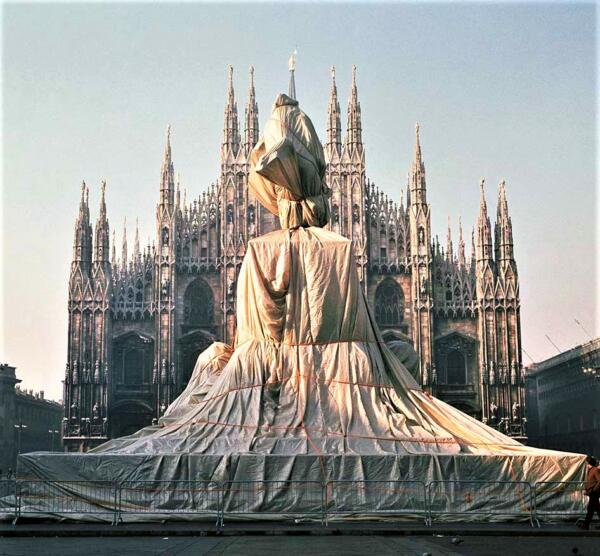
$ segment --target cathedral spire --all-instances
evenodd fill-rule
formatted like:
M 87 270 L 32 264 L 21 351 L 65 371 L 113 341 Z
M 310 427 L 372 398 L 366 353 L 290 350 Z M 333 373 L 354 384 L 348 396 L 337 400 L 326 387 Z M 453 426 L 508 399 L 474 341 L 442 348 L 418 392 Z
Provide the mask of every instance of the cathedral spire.
M 362 126 L 360 102 L 358 100 L 358 95 L 356 81 L 357 66 L 353 65 L 352 70 L 352 79 L 351 92 L 348 107 L 347 132 L 346 139 L 346 147 L 350 149 L 355 149 L 362 150 Z
M 249 83 L 248 100 L 245 113 L 245 151 L 247 156 L 258 141 L 259 137 L 258 107 L 255 96 L 254 75 L 254 67 L 250 65 L 249 74 Z
M 296 55 L 297 53 L 295 49 L 290 57 L 288 63 L 290 75 L 289 78 L 289 85 L 288 96 L 292 98 L 292 99 L 296 99 L 295 73 L 296 65 Z
M 328 116 L 326 136 L 326 147 L 331 160 L 331 155 L 334 151 L 339 154 L 341 150 L 342 137 L 341 132 L 341 116 L 336 83 L 335 67 L 332 65 L 331 72 L 331 89 L 328 110 Z
M 414 158 L 411 169 L 410 192 L 410 203 L 417 204 L 426 204 L 426 187 L 425 166 L 423 162 L 420 140 L 420 126 L 418 122 L 415 126 L 415 139 Z
M 465 242 L 463 236 L 462 221 L 459 216 L 459 235 L 458 258 L 458 262 L 460 269 L 464 269 L 466 266 Z
M 118 271 L 117 267 L 116 248 L 116 234 L 114 228 L 113 230 L 112 238 L 111 251 L 111 264 L 113 271 Z
M 81 190 L 81 194 L 79 207 L 79 211 L 78 220 L 83 222 L 86 217 L 87 212 L 86 209 L 86 185 L 85 181 L 82 181 Z
M 87 271 L 90 269 L 92 260 L 92 230 L 89 218 L 88 193 L 87 186 L 83 180 L 81 187 L 81 194 L 78 215 L 76 220 L 73 249 L 73 262 L 78 264 L 83 271 Z
M 446 256 L 448 261 L 452 263 L 454 256 L 452 239 L 451 228 L 451 223 L 450 216 L 448 218 L 447 233 Z
M 228 69 L 228 84 L 227 101 L 224 114 L 224 125 L 222 151 L 222 158 L 224 159 L 230 151 L 235 157 L 239 151 L 240 141 L 238 113 L 233 84 L 233 67 L 230 65 Z
M 123 228 L 122 244 L 121 257 L 121 268 L 122 272 L 126 272 L 127 270 L 128 257 L 127 246 L 127 238 L 126 221 L 125 217 Z
M 138 218 L 136 218 L 135 238 L 134 241 L 133 260 L 135 265 L 141 262 L 140 246 L 139 233 L 139 225 Z
M 483 177 L 480 182 L 480 207 L 477 228 L 477 261 L 485 263 L 493 260 L 492 257 L 492 247 L 491 226 L 487 211 L 487 207 L 484 188 L 485 182 Z
M 497 213 L 495 228 L 495 232 L 496 262 L 514 261 L 513 246 L 512 221 L 509 215 L 505 187 L 505 181 L 501 180 L 499 187 Z
M 106 182 L 102 180 L 101 187 L 101 195 L 99 213 L 96 223 L 95 232 L 95 241 L 94 262 L 101 263 L 108 263 L 109 251 L 109 241 L 110 235 L 106 209 L 105 196 Z
M 415 136 L 414 159 L 414 163 L 417 164 L 422 165 L 422 157 L 420 141 L 420 124 L 417 122 L 415 125 Z
M 471 241 L 470 262 L 470 268 L 473 272 L 475 269 L 477 257 L 476 253 L 475 232 L 475 228 L 473 227 L 471 231 Z
M 101 183 L 101 195 L 100 204 L 99 215 L 99 219 L 106 220 L 107 216 L 105 198 L 106 182 L 104 179 Z
M 167 127 L 165 149 L 161 171 L 160 204 L 168 206 L 172 206 L 174 202 L 174 169 L 172 160 L 171 139 L 171 127 L 170 123 Z

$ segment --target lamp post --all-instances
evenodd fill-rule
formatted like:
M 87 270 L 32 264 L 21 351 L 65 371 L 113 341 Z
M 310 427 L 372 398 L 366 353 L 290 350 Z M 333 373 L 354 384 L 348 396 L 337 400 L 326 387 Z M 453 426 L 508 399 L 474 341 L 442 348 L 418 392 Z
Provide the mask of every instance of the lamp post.
M 55 435 L 61 434 L 59 430 L 55 430 L 51 429 L 47 431 L 51 436 L 51 451 L 54 451 L 54 443 Z
M 21 438 L 22 430 L 28 428 L 28 426 L 22 423 L 20 423 L 14 425 L 15 429 L 17 429 L 18 433 L 17 434 L 17 456 L 20 454 L 21 450 Z

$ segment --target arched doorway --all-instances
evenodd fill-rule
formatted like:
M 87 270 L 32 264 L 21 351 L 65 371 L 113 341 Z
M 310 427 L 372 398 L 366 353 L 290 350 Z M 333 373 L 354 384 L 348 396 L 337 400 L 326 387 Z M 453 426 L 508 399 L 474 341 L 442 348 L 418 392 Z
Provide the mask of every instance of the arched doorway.
M 383 328 L 394 327 L 401 327 L 404 317 L 404 295 L 401 288 L 397 282 L 390 278 L 387 278 L 380 283 L 377 288 L 375 294 L 375 318 L 378 325 Z
M 212 290 L 208 283 L 203 279 L 198 277 L 191 282 L 187 287 L 184 294 L 183 322 L 181 326 L 181 334 L 177 343 L 178 374 L 177 379 L 178 390 L 182 391 L 188 383 L 199 354 L 207 348 L 214 340 L 214 298 Z
M 111 408 L 110 415 L 111 416 L 110 423 L 111 428 L 110 437 L 113 438 L 124 436 L 134 433 L 146 426 L 152 424 L 153 413 L 152 408 L 145 403 L 134 400 L 123 400 Z

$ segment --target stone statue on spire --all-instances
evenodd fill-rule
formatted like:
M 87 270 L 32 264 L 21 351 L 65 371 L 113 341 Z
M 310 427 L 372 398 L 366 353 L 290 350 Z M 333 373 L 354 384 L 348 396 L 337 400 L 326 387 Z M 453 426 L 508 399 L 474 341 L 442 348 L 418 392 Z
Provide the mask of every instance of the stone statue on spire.
M 296 60 L 297 52 L 298 51 L 294 50 L 289 59 L 288 64 L 290 75 L 288 96 L 295 100 L 296 98 L 295 78 Z

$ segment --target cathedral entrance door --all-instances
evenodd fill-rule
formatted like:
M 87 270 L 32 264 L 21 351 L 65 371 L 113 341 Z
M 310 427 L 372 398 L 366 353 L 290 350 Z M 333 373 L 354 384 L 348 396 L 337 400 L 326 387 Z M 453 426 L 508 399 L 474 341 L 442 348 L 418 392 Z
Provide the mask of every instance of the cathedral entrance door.
M 111 418 L 111 430 L 110 437 L 114 438 L 132 434 L 152 423 L 153 413 L 152 409 L 148 404 L 133 400 L 123 400 L 112 407 L 110 412 Z

